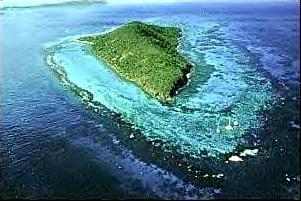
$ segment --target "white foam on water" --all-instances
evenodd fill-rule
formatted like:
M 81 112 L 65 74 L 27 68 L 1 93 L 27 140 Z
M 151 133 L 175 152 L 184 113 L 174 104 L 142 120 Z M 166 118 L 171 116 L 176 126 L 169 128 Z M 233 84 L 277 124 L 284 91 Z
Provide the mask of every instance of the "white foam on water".
M 138 182 L 141 187 L 151 195 L 154 195 L 162 199 L 213 199 L 216 194 L 215 189 L 210 187 L 204 188 L 199 188 L 187 182 L 185 182 L 170 172 L 162 169 L 154 164 L 149 164 L 140 160 L 129 151 L 120 146 L 118 143 L 112 146 L 118 146 L 118 149 L 122 149 L 121 153 L 117 154 L 112 153 L 110 145 L 106 144 L 105 146 L 94 142 L 90 137 L 83 137 L 72 141 L 77 146 L 87 148 L 95 153 L 98 162 L 105 161 L 111 165 L 110 170 L 114 171 L 114 174 L 117 180 L 120 180 L 120 184 L 119 188 L 127 191 L 127 194 L 134 190 L 135 183 Z
M 261 122 L 257 115 L 258 111 L 272 98 L 270 82 L 260 75 L 248 60 L 237 47 L 229 42 L 224 42 L 219 45 L 208 45 L 204 50 L 204 41 L 213 37 L 219 42 L 218 24 L 197 22 L 192 21 L 184 26 L 180 23 L 176 26 L 183 26 L 184 34 L 182 40 L 181 51 L 185 53 L 190 61 L 196 64 L 194 68 L 205 68 L 209 65 L 214 66 L 215 71 L 206 82 L 193 87 L 193 91 L 187 96 L 175 96 L 176 105 L 172 106 L 166 106 L 146 94 L 132 83 L 124 81 L 104 64 L 91 55 L 84 44 L 80 44 L 73 41 L 68 41 L 56 47 L 58 48 L 53 57 L 55 64 L 61 66 L 67 74 L 69 81 L 81 88 L 87 90 L 93 94 L 95 101 L 99 102 L 111 110 L 121 114 L 124 121 L 131 123 L 137 128 L 141 130 L 148 140 L 159 140 L 176 148 L 179 153 L 188 154 L 194 157 L 200 157 L 203 150 L 207 151 L 209 155 L 231 152 L 236 146 L 241 136 L 250 129 L 260 127 Z M 204 60 L 199 60 L 200 55 L 204 55 Z M 189 85 L 182 93 L 190 90 Z

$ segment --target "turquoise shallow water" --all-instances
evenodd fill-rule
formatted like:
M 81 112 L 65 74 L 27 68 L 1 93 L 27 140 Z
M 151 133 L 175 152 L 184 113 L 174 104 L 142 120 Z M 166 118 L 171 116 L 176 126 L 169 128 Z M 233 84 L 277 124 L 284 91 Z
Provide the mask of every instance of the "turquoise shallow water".
M 7 8 L 0 11 L 3 22 L 3 101 L 0 106 L 3 112 L 1 140 L 3 157 L 1 180 L 3 185 L 0 196 L 6 198 L 176 198 L 249 197 L 292 197 L 293 186 L 298 183 L 298 126 L 300 122 L 295 113 L 298 109 L 299 74 L 298 15 L 296 5 L 288 4 L 241 5 L 213 4 L 120 5 L 86 4 L 69 4 L 30 8 Z M 159 25 L 180 27 L 184 31 L 179 50 L 195 67 L 188 86 L 175 97 L 172 105 L 163 105 L 145 94 L 133 84 L 123 81 L 106 66 L 91 55 L 87 46 L 74 40 L 81 35 L 107 32 L 131 20 L 138 20 Z M 230 155 L 238 155 L 246 148 L 260 150 L 255 157 L 242 157 L 242 163 L 227 163 L 221 154 L 233 151 Z M 150 156 L 157 154 L 153 149 L 159 141 L 163 152 L 159 152 L 158 160 L 152 160 Z M 166 162 L 169 152 L 177 156 L 170 167 Z M 211 179 L 216 179 L 220 185 L 210 183 Z M 137 140 L 144 136 L 146 142 Z M 130 125 L 141 131 L 135 132 Z M 214 157 L 207 157 L 205 152 Z M 82 88 L 76 91 L 75 87 Z
M 93 100 L 98 102 L 115 112 L 122 114 L 122 118 L 142 130 L 142 132 L 150 141 L 159 140 L 176 147 L 180 153 L 201 157 L 201 151 L 206 150 L 211 155 L 233 151 L 239 138 L 246 130 L 260 126 L 260 117 L 255 114 L 272 98 L 271 87 L 269 81 L 257 72 L 253 62 L 227 39 L 222 39 L 219 25 L 212 23 L 203 23 L 201 27 L 199 20 L 191 18 L 190 22 L 183 23 L 184 34 L 180 51 L 184 52 L 195 66 L 191 79 L 195 84 L 187 88 L 174 98 L 175 102 L 173 106 L 165 106 L 145 95 L 142 91 L 133 85 L 122 80 L 89 53 L 88 48 L 75 42 L 67 42 L 60 45 L 54 53 L 48 60 L 62 67 L 70 81 L 77 86 L 88 91 L 93 94 Z M 196 78 L 203 79 L 205 68 L 213 68 L 213 72 L 207 82 L 201 82 Z M 212 44 L 204 45 L 205 40 L 215 40 Z M 170 20 L 175 24 L 181 24 L 174 19 Z

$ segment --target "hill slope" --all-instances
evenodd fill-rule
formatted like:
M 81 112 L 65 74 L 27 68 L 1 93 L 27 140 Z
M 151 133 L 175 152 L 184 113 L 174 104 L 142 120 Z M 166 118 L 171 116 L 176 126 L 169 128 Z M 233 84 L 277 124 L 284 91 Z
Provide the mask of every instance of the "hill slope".
M 109 33 L 103 35 L 83 37 L 79 40 L 91 42 L 92 52 L 98 57 L 102 59 L 115 71 L 122 77 L 130 81 L 134 82 L 146 92 L 152 96 L 164 102 L 168 101 L 175 92 L 187 82 L 186 74 L 189 72 L 192 66 L 178 53 L 177 48 L 179 43 L 178 39 L 181 35 L 181 31 L 179 28 L 167 27 L 162 27 L 154 25 L 148 25 L 140 22 L 134 21 L 123 26 Z

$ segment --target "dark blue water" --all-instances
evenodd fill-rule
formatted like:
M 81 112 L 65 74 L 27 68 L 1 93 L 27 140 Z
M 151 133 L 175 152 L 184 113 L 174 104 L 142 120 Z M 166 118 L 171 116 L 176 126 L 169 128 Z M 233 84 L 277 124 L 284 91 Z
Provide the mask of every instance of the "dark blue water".
M 299 4 L 185 4 L 143 5 L 107 5 L 91 3 L 23 8 L 8 8 L 1 11 L 3 32 L 2 53 L 3 76 L 2 85 L 2 115 L 1 150 L 3 157 L 1 173 L 1 197 L 6 198 L 181 198 L 243 197 L 296 198 L 300 196 L 299 145 L 300 128 L 299 109 L 300 70 L 299 45 Z M 48 48 L 68 38 L 84 34 L 92 34 L 111 29 L 132 20 L 139 20 L 157 24 L 180 26 L 187 29 L 187 37 L 182 44 L 185 55 L 193 61 L 201 61 L 202 65 L 214 67 L 226 78 L 231 78 L 231 84 L 238 87 L 239 79 L 244 79 L 241 90 L 224 87 L 229 93 L 244 91 L 251 98 L 243 102 L 250 108 L 256 108 L 256 115 L 245 109 L 245 113 L 252 123 L 229 140 L 224 149 L 232 152 L 218 157 L 203 156 L 195 160 L 186 152 L 179 152 L 176 147 L 166 148 L 160 151 L 155 141 L 149 143 L 142 132 L 135 130 L 118 115 L 101 105 L 95 110 L 80 98 L 79 91 L 65 86 L 47 64 L 45 57 Z M 236 163 L 226 160 L 233 155 L 239 156 L 246 148 L 259 150 L 257 156 L 242 157 L 244 161 Z M 188 90 L 189 97 L 198 96 L 194 89 L 204 84 L 200 80 Z M 198 98 L 184 105 L 190 108 L 197 108 Z M 221 70 L 232 67 L 241 74 L 227 73 Z M 197 53 L 209 41 L 211 50 Z M 238 99 L 230 100 L 232 104 L 240 103 Z M 134 134 L 135 140 L 128 139 L 129 134 Z M 208 152 L 216 149 L 208 144 Z M 195 49 L 189 41 L 197 42 Z M 221 89 L 216 85 L 207 85 L 216 89 Z M 176 142 L 171 145 L 179 145 L 181 150 L 182 144 Z M 180 102 L 185 101 L 185 92 Z

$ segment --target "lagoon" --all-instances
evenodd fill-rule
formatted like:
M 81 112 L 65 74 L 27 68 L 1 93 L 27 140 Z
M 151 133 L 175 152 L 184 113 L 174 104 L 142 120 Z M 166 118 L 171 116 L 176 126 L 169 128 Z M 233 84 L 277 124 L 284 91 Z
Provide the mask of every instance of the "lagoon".
M 286 184 L 286 174 L 296 183 L 298 176 L 298 130 L 284 126 L 298 123 L 299 61 L 297 41 L 299 34 L 297 29 L 298 15 L 296 4 L 235 5 L 219 4 L 109 5 L 90 3 L 29 8 L 7 8 L 2 10 L 3 28 L 3 101 L 1 105 L 3 112 L 2 150 L 4 158 L 2 169 L 3 187 L 0 196 L 4 198 L 144 198 L 205 198 L 234 196 L 241 197 L 261 196 L 274 197 L 274 193 L 265 196 L 264 192 L 271 192 L 275 184 L 286 190 L 277 192 L 279 197 L 294 197 L 294 183 Z M 132 20 L 137 20 L 158 25 L 180 27 L 183 31 L 179 51 L 195 65 L 189 85 L 175 97 L 173 105 L 165 105 L 150 97 L 134 85 L 121 79 L 90 54 L 88 46 L 75 40 L 81 36 L 108 32 Z M 244 161 L 235 164 L 225 161 L 233 155 L 239 155 Z M 244 149 L 259 150 L 256 156 L 240 156 Z M 263 174 L 269 179 L 263 182 L 259 175 Z M 271 172 L 264 171 L 273 167 L 275 171 Z M 254 168 L 258 170 L 258 174 L 253 172 Z M 281 122 L 276 125 L 272 122 Z M 250 180 L 248 176 L 256 179 Z

